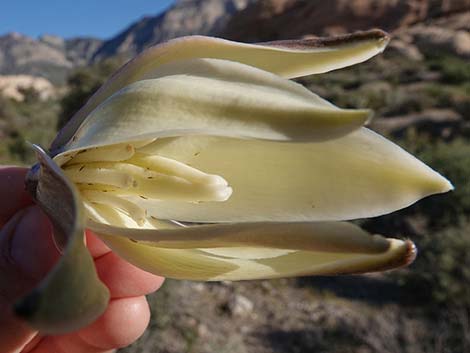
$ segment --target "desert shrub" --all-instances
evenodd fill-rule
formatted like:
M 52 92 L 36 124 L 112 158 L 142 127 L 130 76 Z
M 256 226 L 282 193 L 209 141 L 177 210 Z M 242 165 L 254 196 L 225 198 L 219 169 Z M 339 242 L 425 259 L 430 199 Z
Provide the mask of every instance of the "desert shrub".
M 470 243 L 470 142 L 458 139 L 449 143 L 439 142 L 433 143 L 414 134 L 413 139 L 409 137 L 404 146 L 425 162 L 448 178 L 455 187 L 455 191 L 442 195 L 437 195 L 424 199 L 411 208 L 402 212 L 410 214 L 415 217 L 420 217 L 426 220 L 425 234 L 412 239 L 417 243 L 419 254 L 414 264 L 410 266 L 410 271 L 392 273 L 403 286 L 405 296 L 415 304 L 432 309 L 444 305 L 450 308 L 465 308 L 470 311 Z
M 35 160 L 34 153 L 28 143 L 33 143 L 41 146 L 47 148 L 56 133 L 55 127 L 57 119 L 58 105 L 56 100 L 50 100 L 42 101 L 36 94 L 27 92 L 27 94 L 24 101 L 20 102 L 4 98 L 0 100 L 0 118 L 4 123 L 0 129 L 0 135 L 2 135 L 2 147 L 0 151 L 0 162 L 5 163 L 28 164 Z
M 462 95 L 460 91 L 454 87 L 441 84 L 429 84 L 424 87 L 424 94 L 430 97 L 434 103 L 433 106 L 440 108 L 453 107 L 455 104 L 456 97 L 458 97 Z
M 455 190 L 444 195 L 434 196 L 421 201 L 417 206 L 417 210 L 427 217 L 430 226 L 434 228 L 442 228 L 448 226 L 454 226 L 459 223 L 467 222 L 470 218 L 470 142 L 464 140 L 458 139 L 449 143 L 439 142 L 431 144 L 425 140 L 418 140 L 416 141 L 408 141 L 407 145 L 417 156 L 449 179 L 453 183 Z
M 76 70 L 68 77 L 67 84 L 70 90 L 62 99 L 60 103 L 61 108 L 60 111 L 58 123 L 58 129 L 64 126 L 69 119 L 85 104 L 88 99 L 121 64 L 121 61 L 117 59 L 109 59 L 88 67 L 83 67 Z
M 446 83 L 453 84 L 462 84 L 470 81 L 470 65 L 468 65 L 468 62 L 458 57 L 450 55 L 434 55 L 427 61 L 428 67 L 432 70 L 438 71 L 442 74 L 441 81 Z
M 399 280 L 413 302 L 432 308 L 436 305 L 444 305 L 450 308 L 470 308 L 470 241 L 469 230 L 470 222 L 460 226 L 447 228 L 445 230 L 424 236 L 417 240 L 419 255 L 410 270 L 401 275 Z

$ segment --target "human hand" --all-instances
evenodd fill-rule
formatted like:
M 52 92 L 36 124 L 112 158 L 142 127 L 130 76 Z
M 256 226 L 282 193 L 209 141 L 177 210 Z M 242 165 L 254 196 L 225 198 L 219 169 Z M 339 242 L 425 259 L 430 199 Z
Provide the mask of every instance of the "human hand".
M 89 250 L 94 259 L 98 275 L 105 285 L 109 288 L 111 297 L 108 307 L 103 315 L 92 324 L 73 333 L 56 336 L 43 336 L 29 327 L 11 312 L 12 304 L 30 290 L 45 276 L 60 256 L 53 242 L 52 235 L 52 228 L 46 216 L 33 202 L 24 189 L 24 180 L 27 169 L 16 167 L 0 167 L 0 353 L 97 353 L 111 351 L 116 348 L 127 346 L 138 338 L 144 331 L 148 324 L 150 314 L 145 295 L 158 289 L 163 282 L 163 278 L 145 272 L 119 258 L 104 243 L 87 230 L 85 239 Z

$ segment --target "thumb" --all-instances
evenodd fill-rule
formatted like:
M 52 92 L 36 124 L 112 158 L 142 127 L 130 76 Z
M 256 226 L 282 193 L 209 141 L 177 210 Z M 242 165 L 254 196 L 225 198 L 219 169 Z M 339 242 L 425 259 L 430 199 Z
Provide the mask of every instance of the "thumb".
M 52 238 L 52 228 L 47 218 L 37 206 L 31 206 L 16 213 L 5 225 L 0 232 L 0 352 L 15 352 L 22 347 L 36 334 L 12 313 L 12 307 L 17 300 L 34 288 L 50 269 L 59 257 L 59 253 L 54 245 Z

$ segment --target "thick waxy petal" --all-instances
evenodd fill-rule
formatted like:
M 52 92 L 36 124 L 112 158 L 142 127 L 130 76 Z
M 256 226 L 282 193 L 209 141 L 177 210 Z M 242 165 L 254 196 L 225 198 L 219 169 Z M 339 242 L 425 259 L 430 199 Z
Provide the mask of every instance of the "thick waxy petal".
M 148 271 L 173 278 L 197 280 L 239 280 L 308 275 L 323 275 L 359 273 L 382 270 L 407 265 L 415 258 L 415 248 L 411 242 L 384 238 L 377 236 L 372 237 L 351 224 L 339 223 L 256 223 L 254 224 L 239 224 L 200 226 L 181 229 L 159 230 L 125 229 L 96 224 L 90 225 L 111 248 L 127 260 Z M 132 235 L 133 239 L 125 238 Z
M 342 136 L 366 123 L 371 114 L 369 110 L 356 110 L 340 109 L 327 102 L 298 84 L 257 68 L 234 62 L 210 59 L 200 59 L 193 61 L 176 63 L 162 68 L 162 72 L 154 73 L 158 78 L 140 81 L 127 86 L 104 102 L 91 113 L 76 132 L 65 148 L 67 150 L 100 145 L 109 145 L 142 139 L 197 134 L 280 140 L 294 140 L 319 141 Z
M 90 221 L 87 226 L 96 233 L 121 236 L 148 243 L 155 246 L 165 248 L 188 249 L 198 248 L 203 249 L 211 248 L 244 247 L 252 247 L 291 250 L 299 250 L 331 252 L 365 253 L 373 254 L 385 252 L 389 247 L 389 242 L 381 236 L 372 236 L 351 223 L 339 222 L 312 222 L 280 223 L 276 222 L 262 223 L 246 223 L 192 226 L 184 227 L 174 227 L 167 229 L 131 229 Z
M 55 266 L 36 288 L 28 295 L 16 304 L 16 313 L 25 319 L 30 325 L 44 334 L 55 334 L 73 331 L 91 323 L 103 313 L 108 304 L 109 294 L 107 289 L 97 276 L 92 258 L 85 246 L 83 237 L 84 233 L 82 205 L 75 188 L 66 178 L 61 171 L 55 164 L 42 150 L 37 149 L 40 169 L 36 175 L 30 173 L 28 183 L 36 201 L 48 215 L 54 226 L 54 234 L 56 242 L 63 251 L 63 255 Z
M 222 203 L 205 202 L 197 204 L 174 202 L 143 201 L 142 206 L 148 209 L 150 213 L 160 218 L 196 222 L 282 221 L 312 221 L 343 220 L 377 216 L 405 207 L 426 196 L 451 190 L 452 186 L 447 180 L 393 143 L 367 129 L 363 128 L 342 138 L 320 143 L 281 143 L 272 141 L 248 140 L 199 136 L 163 139 L 141 149 L 145 153 L 155 153 L 181 161 L 205 172 L 220 175 L 231 185 L 233 192 L 230 198 Z
M 56 138 L 52 145 L 52 150 L 60 150 L 72 137 L 85 118 L 100 104 L 106 99 L 124 87 L 132 83 L 143 79 L 150 73 L 162 65 L 176 61 L 198 58 L 213 58 L 239 62 L 262 69 L 284 77 L 289 78 L 324 72 L 355 64 L 366 60 L 383 51 L 389 39 L 386 33 L 378 30 L 359 32 L 350 35 L 328 38 L 321 38 L 305 40 L 272 42 L 259 44 L 245 44 L 214 38 L 199 36 L 185 37 L 173 40 L 149 49 L 130 62 L 119 71 L 102 87 L 72 119 Z

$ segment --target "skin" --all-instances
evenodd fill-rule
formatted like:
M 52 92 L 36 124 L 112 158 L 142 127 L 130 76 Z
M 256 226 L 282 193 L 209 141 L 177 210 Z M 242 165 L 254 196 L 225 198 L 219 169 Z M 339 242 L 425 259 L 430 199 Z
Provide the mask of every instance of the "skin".
M 0 352 L 9 353 L 91 353 L 112 352 L 117 348 L 129 345 L 141 336 L 148 325 L 150 314 L 145 295 L 155 291 L 163 284 L 163 278 L 145 272 L 119 258 L 98 238 L 90 232 L 86 232 L 85 240 L 88 248 L 94 259 L 98 275 L 110 290 L 111 298 L 107 309 L 101 317 L 89 326 L 69 334 L 57 336 L 43 336 L 29 327 L 11 313 L 12 304 L 36 285 L 50 269 L 58 258 L 59 254 L 52 240 L 52 228 L 46 216 L 33 202 L 24 189 L 24 179 L 27 169 L 16 167 L 0 167 Z

